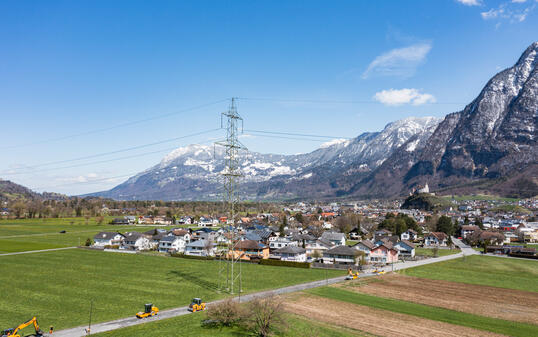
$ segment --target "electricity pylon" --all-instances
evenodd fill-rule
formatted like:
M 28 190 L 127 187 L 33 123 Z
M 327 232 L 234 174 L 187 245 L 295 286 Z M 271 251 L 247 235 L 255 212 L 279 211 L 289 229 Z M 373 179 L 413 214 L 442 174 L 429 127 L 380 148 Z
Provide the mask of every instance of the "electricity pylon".
M 226 265 L 224 267 L 222 253 L 220 258 L 219 283 L 224 279 L 224 269 L 226 269 L 226 284 L 225 288 L 230 294 L 234 294 L 236 281 L 239 281 L 238 292 L 241 293 L 241 269 L 240 256 L 235 256 L 235 247 L 240 242 L 239 237 L 236 220 L 237 208 L 239 201 L 239 180 L 243 175 L 240 168 L 240 151 L 247 151 L 246 147 L 239 141 L 239 123 L 241 123 L 241 131 L 243 126 L 243 120 L 237 111 L 235 103 L 235 98 L 232 98 L 228 111 L 221 114 L 221 128 L 226 124 L 226 139 L 222 142 L 217 142 L 214 144 L 225 147 L 225 157 L 224 155 L 225 166 L 222 172 L 223 180 L 223 201 L 229 215 L 224 234 L 229 241 L 225 258 Z

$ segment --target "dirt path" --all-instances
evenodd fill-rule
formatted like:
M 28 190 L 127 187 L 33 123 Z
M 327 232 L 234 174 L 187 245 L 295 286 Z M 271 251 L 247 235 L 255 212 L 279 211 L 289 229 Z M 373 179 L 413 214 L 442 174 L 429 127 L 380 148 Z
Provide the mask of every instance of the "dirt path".
M 536 319 L 538 315 L 538 293 L 476 285 L 445 281 L 424 279 L 396 274 L 391 274 L 377 279 L 373 282 L 367 283 L 359 286 L 359 282 L 339 284 L 338 287 L 344 287 L 351 290 L 376 296 L 403 300 L 427 305 L 434 306 L 496 318 L 536 324 Z
M 383 336 L 414 337 L 419 336 L 423 337 L 436 336 L 463 337 L 488 336 L 503 336 L 497 334 L 465 327 L 450 324 L 392 312 L 385 311 L 310 295 L 302 295 L 300 296 L 294 296 L 285 302 L 285 310 L 314 320 L 358 330 L 376 335 Z

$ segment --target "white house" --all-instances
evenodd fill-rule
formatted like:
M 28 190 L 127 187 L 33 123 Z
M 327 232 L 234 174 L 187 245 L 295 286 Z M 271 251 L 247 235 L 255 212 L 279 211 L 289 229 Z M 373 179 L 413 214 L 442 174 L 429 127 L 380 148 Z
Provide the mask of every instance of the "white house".
M 208 227 L 217 226 L 219 222 L 219 220 L 217 219 L 208 218 L 204 217 L 200 217 L 198 224 L 201 227 Z
M 151 249 L 152 243 L 150 239 L 146 235 L 136 232 L 127 232 L 120 248 L 120 249 L 137 250 L 147 250 Z
M 306 252 L 308 256 L 312 256 L 313 255 L 315 251 L 322 253 L 327 250 L 335 246 L 331 243 L 325 240 L 317 239 L 319 240 L 317 240 L 313 242 L 307 242 L 305 245 Z
M 415 245 L 409 241 L 407 240 L 403 240 L 398 242 L 394 245 L 394 248 L 398 250 L 400 256 L 410 257 L 414 257 L 415 255 Z
M 269 242 L 269 248 L 272 249 L 277 249 L 289 246 L 298 246 L 298 242 L 286 237 L 279 237 L 274 240 Z
M 365 254 L 364 256 L 366 261 L 369 262 L 370 260 L 370 254 L 373 248 L 374 250 L 375 246 L 371 241 L 367 240 L 364 240 L 358 243 L 351 247 L 357 250 L 361 251 Z
M 181 236 L 177 236 L 171 235 L 170 236 L 166 236 L 161 239 L 159 243 L 158 250 L 160 252 L 168 252 L 173 253 L 171 252 L 183 253 L 185 249 L 186 244 L 190 241 L 185 241 L 185 237 Z
M 216 249 L 214 245 L 210 242 L 206 240 L 199 240 L 191 242 L 187 244 L 186 244 L 184 252 L 186 255 L 205 256 L 214 256 L 215 254 Z
M 301 262 L 305 262 L 306 260 L 306 249 L 302 248 L 303 247 L 291 246 L 288 246 L 275 250 L 274 255 L 278 257 L 280 257 L 281 260 L 286 261 Z
M 418 236 L 418 234 L 415 230 L 411 229 L 408 229 L 408 230 L 404 232 L 400 235 L 400 239 L 403 240 L 413 241 L 417 240 Z
M 321 237 L 321 239 L 328 241 L 337 246 L 341 246 L 346 244 L 346 239 L 345 234 L 341 233 L 331 232 L 324 232 Z
M 461 232 L 462 236 L 464 239 L 473 234 L 474 232 L 479 231 L 480 231 L 480 228 L 478 226 L 472 225 L 465 225 L 461 226 Z
M 117 232 L 100 232 L 94 236 L 94 246 L 100 247 L 116 245 L 121 245 L 122 241 L 125 237 L 121 234 Z
M 441 232 L 433 232 L 424 237 L 424 245 L 427 246 L 447 246 L 447 240 L 448 236 L 445 233 Z

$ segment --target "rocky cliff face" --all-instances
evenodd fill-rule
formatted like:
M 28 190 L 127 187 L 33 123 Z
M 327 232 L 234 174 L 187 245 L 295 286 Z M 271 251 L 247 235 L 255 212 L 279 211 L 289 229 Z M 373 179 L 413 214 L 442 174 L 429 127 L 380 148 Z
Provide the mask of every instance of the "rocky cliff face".
M 416 148 L 413 154 L 409 155 L 397 150 L 388 160 L 389 164 L 378 168 L 368 180 L 354 186 L 352 192 L 358 195 L 378 195 L 405 194 L 411 186 L 427 182 L 437 190 L 468 189 L 470 185 L 481 186 L 495 190 L 495 185 L 503 183 L 500 193 L 526 196 L 538 194 L 536 176 L 532 175 L 538 156 L 538 71 L 537 66 L 538 41 L 527 48 L 515 65 L 495 75 L 486 85 L 476 99 L 462 111 L 447 115 L 424 145 Z M 516 188 L 517 180 L 510 186 L 506 182 L 512 176 L 528 170 L 531 175 L 523 177 L 531 184 L 526 189 Z M 395 184 L 384 192 L 383 187 L 387 185 L 386 179 L 392 180 Z

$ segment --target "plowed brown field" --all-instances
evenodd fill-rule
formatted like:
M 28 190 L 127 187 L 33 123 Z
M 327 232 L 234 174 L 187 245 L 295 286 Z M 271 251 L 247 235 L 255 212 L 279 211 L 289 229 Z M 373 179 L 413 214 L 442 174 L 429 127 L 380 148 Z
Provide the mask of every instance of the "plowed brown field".
M 484 286 L 445 281 L 425 279 L 395 274 L 390 274 L 377 279 L 373 282 L 362 283 L 355 281 L 336 285 L 347 289 L 381 297 L 398 299 L 427 305 L 434 306 L 496 318 L 536 324 L 536 320 L 538 316 L 538 293 Z
M 469 337 L 482 336 L 503 336 L 497 334 L 465 327 L 450 324 L 397 313 L 390 312 L 319 297 L 311 295 L 301 295 L 289 298 L 284 304 L 285 310 L 314 320 L 345 327 L 361 331 L 380 336 L 414 337 L 419 336 L 423 337 L 438 336 Z

